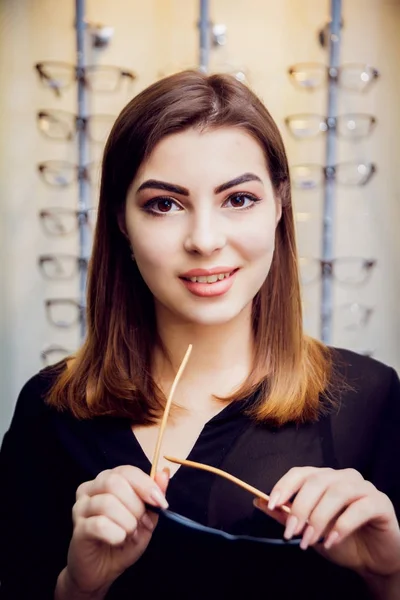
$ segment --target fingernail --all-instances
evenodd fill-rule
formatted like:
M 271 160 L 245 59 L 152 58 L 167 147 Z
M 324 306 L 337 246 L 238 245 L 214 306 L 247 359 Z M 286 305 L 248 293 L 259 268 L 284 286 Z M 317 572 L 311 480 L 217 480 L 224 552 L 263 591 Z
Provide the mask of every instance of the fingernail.
M 306 529 L 304 533 L 303 537 L 300 543 L 300 548 L 304 550 L 306 550 L 312 539 L 314 535 L 314 529 L 310 524 Z
M 162 471 L 167 475 L 169 481 L 170 477 L 170 468 L 168 467 L 164 467 Z
M 279 499 L 280 495 L 281 494 L 277 491 L 273 491 L 270 496 L 269 498 L 268 507 L 272 511 L 275 507 Z
M 286 539 L 291 539 L 298 523 L 298 520 L 296 516 L 292 515 L 290 515 L 287 520 L 286 523 L 286 527 L 284 533 L 285 540 Z
M 338 532 L 336 531 L 331 531 L 326 539 L 324 543 L 324 547 L 325 549 L 329 549 L 338 541 L 339 537 L 340 537 Z
M 150 531 L 152 532 L 154 530 L 154 526 L 153 522 L 149 516 L 145 513 L 142 517 L 141 519 L 141 523 Z
M 256 498 L 253 500 L 253 504 L 257 509 L 262 510 L 266 505 L 266 504 L 265 502 L 264 504 L 260 498 Z
M 168 503 L 165 498 L 161 491 L 157 488 L 153 488 L 150 494 L 150 496 L 154 502 L 155 502 L 163 508 L 165 509 L 168 508 Z

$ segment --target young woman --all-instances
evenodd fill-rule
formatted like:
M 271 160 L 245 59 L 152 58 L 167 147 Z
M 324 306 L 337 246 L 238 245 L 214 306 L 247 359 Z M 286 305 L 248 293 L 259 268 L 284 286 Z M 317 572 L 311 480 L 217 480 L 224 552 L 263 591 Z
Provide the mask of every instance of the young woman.
M 400 382 L 394 370 L 376 361 L 347 351 L 328 348 L 303 334 L 299 283 L 288 165 L 280 134 L 268 111 L 249 89 L 229 76 L 184 72 L 157 82 L 135 97 L 118 117 L 105 149 L 98 216 L 89 275 L 86 341 L 75 357 L 37 374 L 23 388 L 1 452 L 1 599 L 36 598 L 61 600 L 143 598 L 238 598 L 279 593 L 279 597 L 334 598 L 338 597 L 400 599 L 400 435 Z M 194 348 L 177 390 L 163 441 L 162 456 L 155 479 L 149 475 L 161 418 L 173 379 L 189 344 Z M 269 505 L 218 475 L 168 462 L 166 454 L 218 467 L 271 495 Z

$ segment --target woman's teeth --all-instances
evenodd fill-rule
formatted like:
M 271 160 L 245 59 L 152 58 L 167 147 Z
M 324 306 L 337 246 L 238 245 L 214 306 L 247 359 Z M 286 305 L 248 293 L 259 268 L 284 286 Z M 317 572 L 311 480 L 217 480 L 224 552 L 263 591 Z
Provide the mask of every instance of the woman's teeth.
M 209 276 L 204 276 L 192 277 L 188 278 L 191 282 L 206 283 L 214 283 L 220 280 L 222 280 L 229 277 L 231 273 L 226 273 L 224 274 L 217 274 Z

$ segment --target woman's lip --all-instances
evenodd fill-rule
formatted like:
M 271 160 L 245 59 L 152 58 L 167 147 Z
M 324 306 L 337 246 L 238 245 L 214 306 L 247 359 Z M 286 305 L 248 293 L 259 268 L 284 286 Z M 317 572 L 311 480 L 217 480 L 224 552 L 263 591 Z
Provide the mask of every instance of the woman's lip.
M 207 283 L 193 282 L 189 279 L 182 277 L 180 278 L 183 284 L 193 295 L 208 298 L 214 297 L 221 296 L 227 293 L 231 288 L 234 282 L 236 274 L 239 269 L 235 269 L 234 271 L 230 273 L 229 277 L 217 281 L 213 283 Z
M 193 269 L 179 276 L 186 279 L 192 277 L 209 276 L 223 274 L 231 273 L 237 270 L 233 267 L 222 266 L 218 266 L 210 269 Z

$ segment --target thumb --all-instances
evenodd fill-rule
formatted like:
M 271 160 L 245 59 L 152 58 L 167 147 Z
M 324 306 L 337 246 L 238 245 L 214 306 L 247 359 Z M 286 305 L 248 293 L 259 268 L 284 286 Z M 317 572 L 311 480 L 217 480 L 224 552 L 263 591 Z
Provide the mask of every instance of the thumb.
M 166 466 L 162 471 L 158 471 L 155 475 L 155 481 L 158 485 L 164 494 L 165 494 L 168 487 L 169 482 L 170 478 L 170 469 Z

